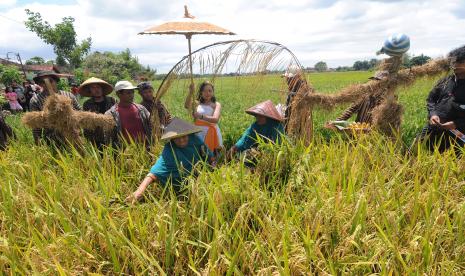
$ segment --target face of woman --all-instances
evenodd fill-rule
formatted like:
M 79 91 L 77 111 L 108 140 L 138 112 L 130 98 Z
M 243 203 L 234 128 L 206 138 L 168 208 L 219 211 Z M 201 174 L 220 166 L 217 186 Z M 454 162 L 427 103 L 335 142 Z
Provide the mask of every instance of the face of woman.
M 173 139 L 173 141 L 177 147 L 181 148 L 185 148 L 187 146 L 189 139 L 190 138 L 186 135 L 184 136 L 178 137 Z
M 210 102 L 212 98 L 214 95 L 213 87 L 210 85 L 205 85 L 204 89 L 202 90 L 201 95 L 205 102 Z
M 257 124 L 260 125 L 265 125 L 266 123 L 267 118 L 264 116 L 259 115 L 255 115 Z
M 94 97 L 98 98 L 103 96 L 103 91 L 101 86 L 97 84 L 91 84 L 89 87 L 90 93 L 92 97 Z

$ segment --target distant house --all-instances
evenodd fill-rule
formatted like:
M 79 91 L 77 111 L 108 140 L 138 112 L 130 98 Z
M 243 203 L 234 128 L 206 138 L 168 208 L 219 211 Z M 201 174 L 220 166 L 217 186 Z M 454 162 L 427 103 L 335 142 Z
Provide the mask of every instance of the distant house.
M 21 68 L 21 64 L 4 59 L 0 58 L 0 64 L 4 65 L 13 66 L 17 67 L 19 71 L 22 71 L 24 67 L 24 70 L 26 73 L 26 78 L 28 79 L 32 79 L 38 72 L 45 71 L 52 71 L 56 73 L 61 75 L 62 77 L 71 78 L 75 75 L 65 73 L 66 69 L 53 64 L 49 64 L 27 65 L 23 65 L 23 68 Z
M 6 59 L 0 58 L 0 64 L 5 65 L 19 66 L 21 65 L 15 62 L 10 61 Z
M 41 71 L 52 71 L 58 74 L 61 73 L 60 67 L 59 69 L 58 66 L 49 64 L 41 64 L 39 65 L 24 65 L 24 68 L 27 73 L 33 73 L 35 74 Z

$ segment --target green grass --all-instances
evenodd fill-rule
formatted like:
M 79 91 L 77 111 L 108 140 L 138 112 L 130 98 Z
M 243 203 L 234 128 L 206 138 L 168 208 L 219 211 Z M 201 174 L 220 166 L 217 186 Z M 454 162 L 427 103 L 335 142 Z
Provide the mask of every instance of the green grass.
M 151 186 L 144 202 L 134 206 L 125 206 L 121 201 L 137 186 L 160 151 L 159 145 L 152 154 L 144 154 L 142 149 L 132 146 L 113 158 L 110 151 L 101 156 L 88 147 L 84 158 L 73 151 L 61 154 L 53 153 L 47 148 L 33 146 L 29 131 L 20 126 L 17 118 L 9 117 L 19 134 L 19 140 L 14 142 L 6 152 L 0 152 L 0 270 L 5 274 L 167 274 L 260 275 L 339 274 L 460 274 L 465 268 L 465 184 L 465 162 L 450 152 L 443 154 L 425 152 L 421 147 L 417 156 L 404 156 L 401 142 L 389 140 L 375 135 L 361 138 L 357 143 L 336 136 L 328 140 L 320 125 L 335 117 L 338 111 L 328 113 L 315 111 L 315 140 L 308 146 L 286 143 L 280 146 L 263 145 L 263 152 L 255 173 L 251 173 L 238 161 L 223 165 L 213 172 L 202 168 L 197 178 L 189 178 L 186 197 L 175 197 L 155 185 Z M 262 84 L 230 78 L 217 80 L 217 97 L 224 106 L 221 127 L 228 141 L 234 141 L 253 118 L 242 113 L 245 108 L 268 97 L 278 101 L 280 95 L 268 89 L 282 87 L 278 78 L 269 78 Z M 402 127 L 403 140 L 408 142 L 425 122 L 425 98 L 435 80 L 425 79 L 400 92 L 400 100 L 405 106 L 404 123 Z M 320 91 L 332 92 L 353 82 L 364 82 L 370 72 L 310 74 L 311 83 Z M 186 114 L 181 105 L 184 83 L 163 98 L 174 114 Z

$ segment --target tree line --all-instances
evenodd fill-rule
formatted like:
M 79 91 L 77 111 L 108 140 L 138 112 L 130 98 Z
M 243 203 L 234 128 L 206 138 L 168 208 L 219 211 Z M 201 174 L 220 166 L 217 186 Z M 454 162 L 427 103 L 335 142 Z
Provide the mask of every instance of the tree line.
M 340 66 L 333 69 L 333 70 L 338 71 L 363 71 L 374 70 L 379 64 L 382 61 L 378 59 L 371 59 L 369 60 L 363 60 L 355 61 L 352 66 Z M 425 64 L 432 58 L 428 56 L 423 54 L 417 56 L 413 56 L 405 54 L 403 58 L 403 67 L 408 68 Z M 323 72 L 329 70 L 327 63 L 323 61 L 318 61 L 314 66 L 314 68 L 307 68 L 308 70 L 312 69 L 318 72 Z

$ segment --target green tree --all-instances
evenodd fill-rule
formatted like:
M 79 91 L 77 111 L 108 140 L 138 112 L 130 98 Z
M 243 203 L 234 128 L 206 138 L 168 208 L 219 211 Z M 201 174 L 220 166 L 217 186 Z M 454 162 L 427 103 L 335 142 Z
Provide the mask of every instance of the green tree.
M 328 66 L 327 66 L 326 62 L 320 61 L 318 62 L 314 65 L 316 71 L 321 72 L 327 71 L 328 70 Z
M 7 86 L 11 85 L 14 82 L 21 83 L 22 78 L 22 74 L 21 73 L 16 67 L 12 66 L 6 66 L 0 65 L 0 83 L 2 83 Z
M 86 78 L 92 76 L 96 76 L 105 80 L 113 84 L 120 80 L 124 79 L 128 80 L 142 77 L 150 80 L 154 79 L 156 71 L 147 66 L 145 67 L 139 63 L 137 57 L 133 56 L 129 49 L 127 49 L 119 53 L 107 52 L 94 52 L 86 57 L 82 65 L 82 67 L 75 71 L 75 75 L 80 82 Z
M 34 65 L 41 64 L 45 64 L 45 60 L 42 57 L 36 56 L 34 57 L 33 57 L 27 60 L 25 64 L 28 65 Z
M 409 63 L 409 67 L 422 65 L 426 63 L 430 60 L 431 60 L 431 57 L 422 54 L 419 56 L 415 56 L 411 58 Z
M 55 54 L 57 55 L 56 60 L 56 64 L 63 66 L 69 65 L 73 68 L 79 67 L 86 55 L 89 53 L 91 45 L 91 39 L 90 37 L 78 43 L 76 38 L 77 36 L 74 26 L 74 18 L 70 17 L 64 17 L 61 23 L 56 24 L 52 27 L 48 22 L 43 20 L 41 14 L 33 12 L 28 9 L 25 9 L 29 19 L 25 23 L 26 27 L 31 31 L 35 33 L 46 43 L 53 46 Z

